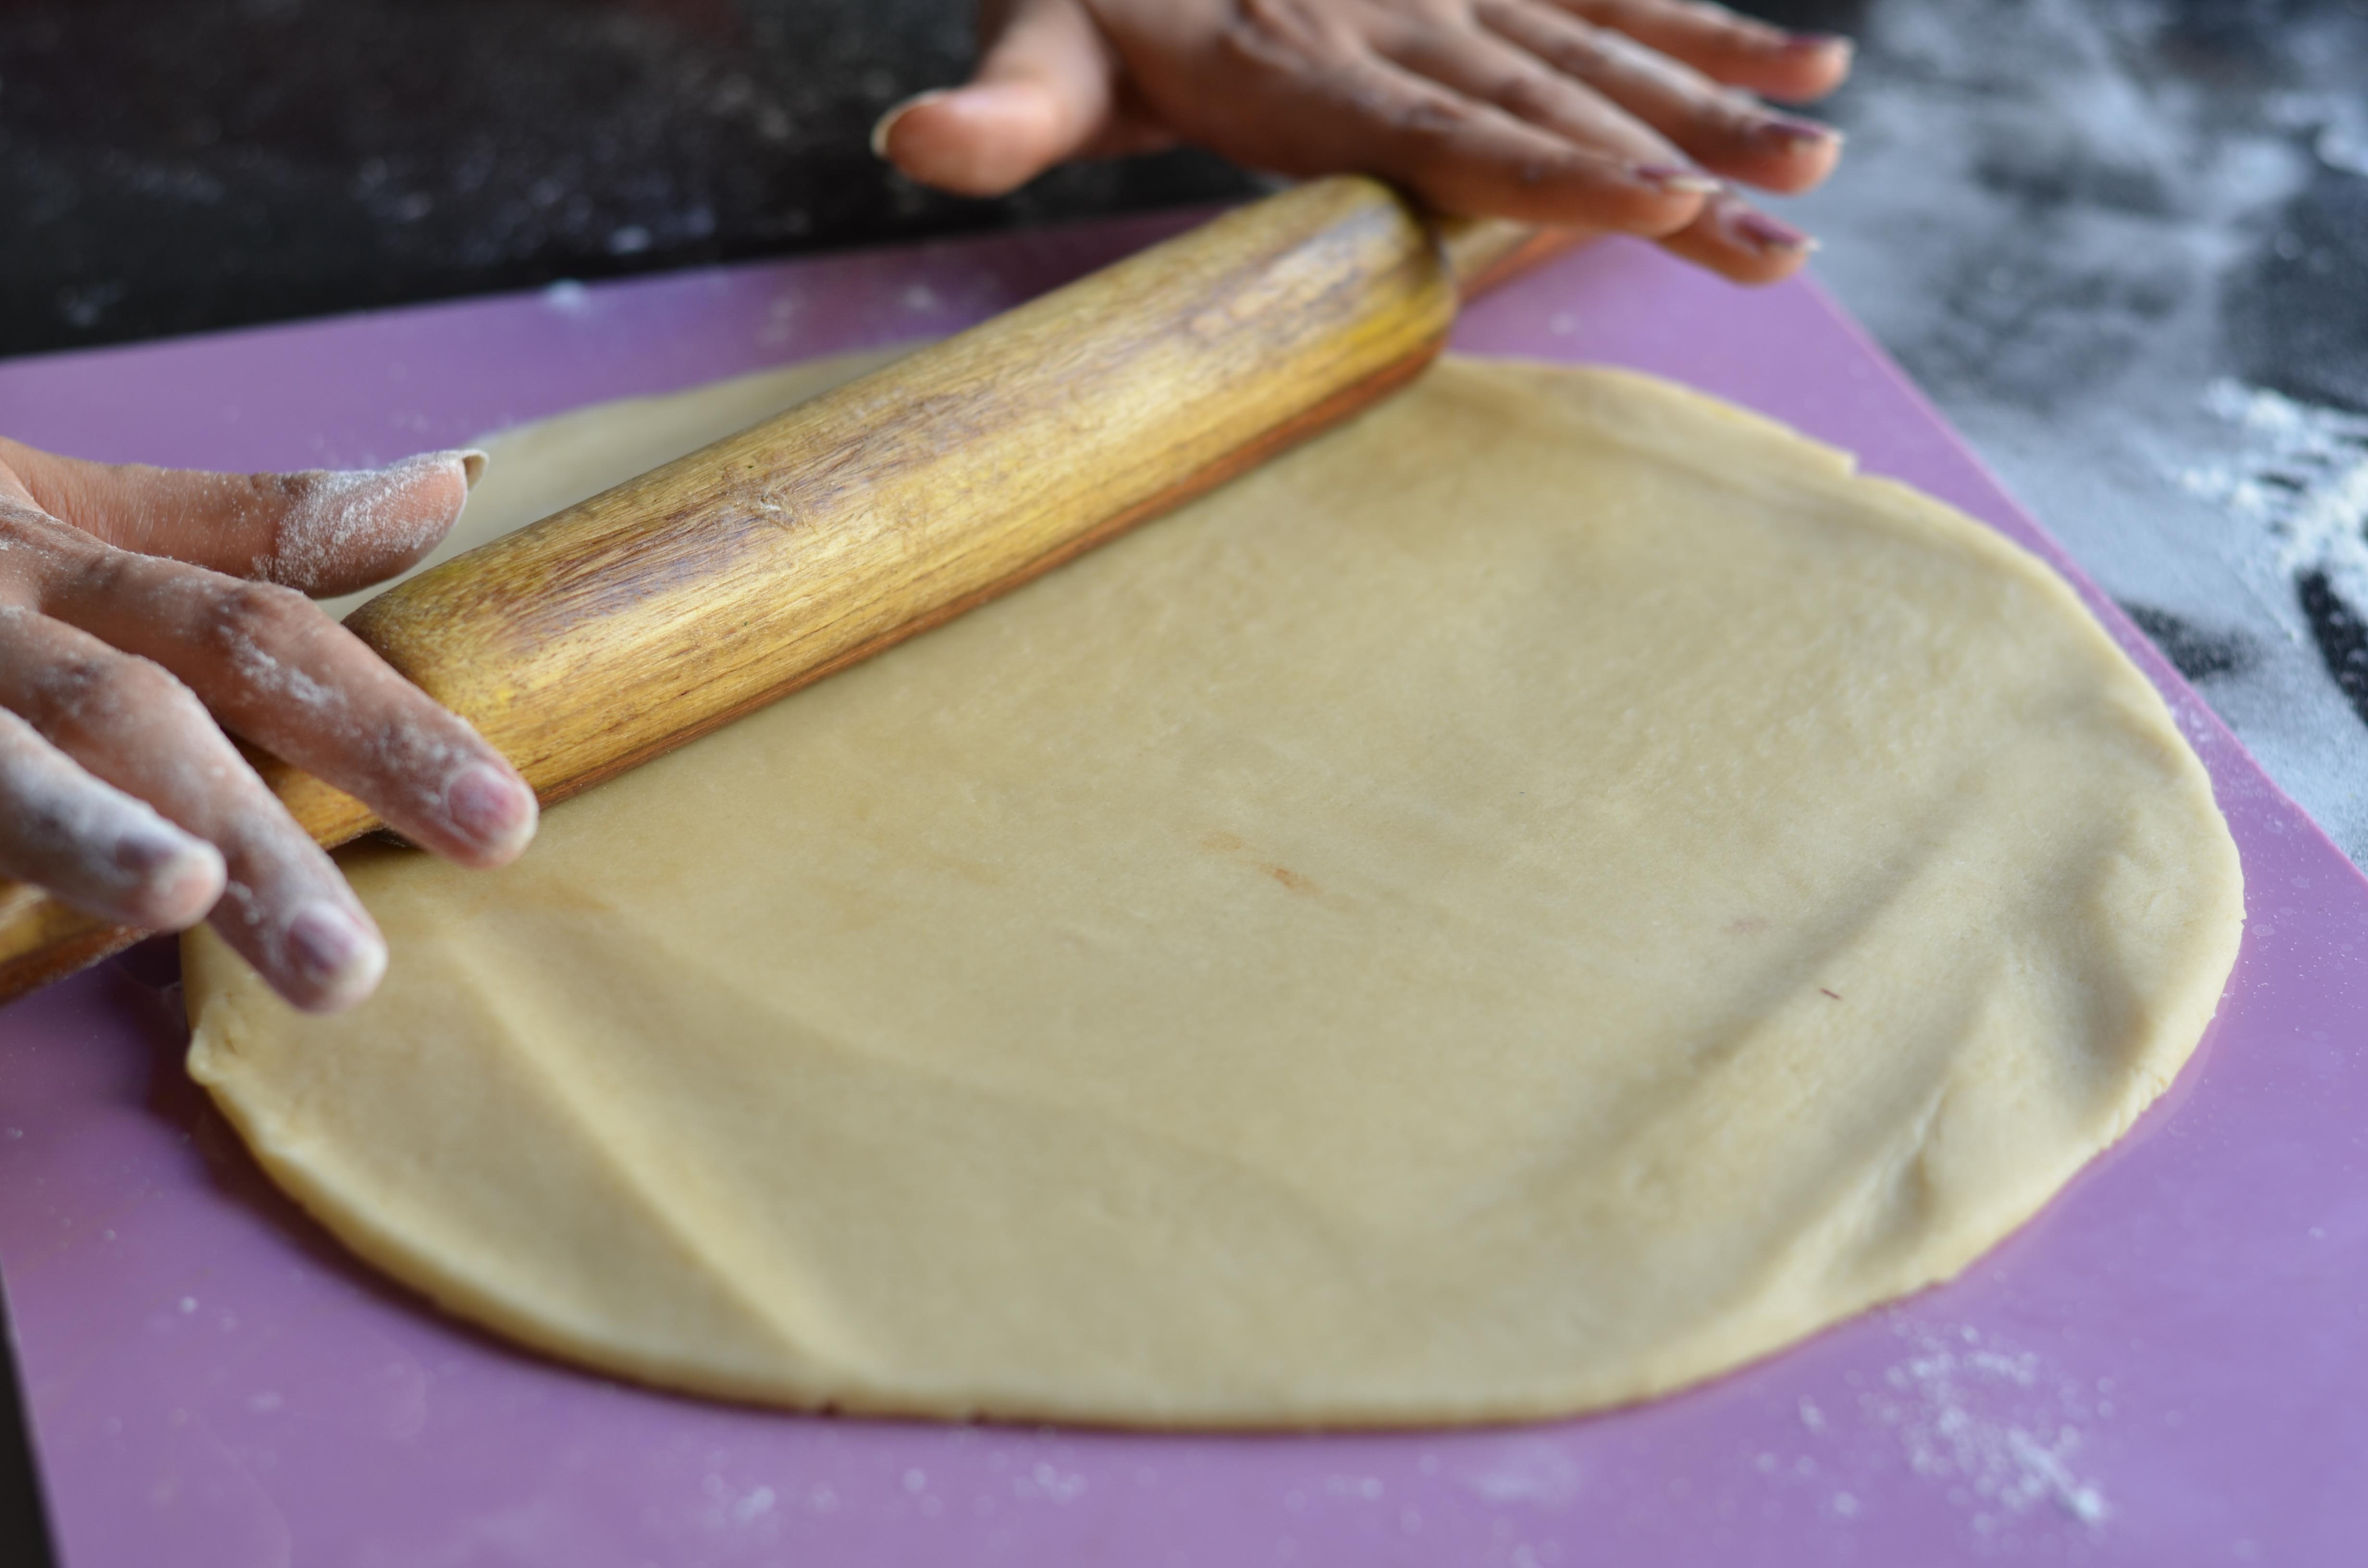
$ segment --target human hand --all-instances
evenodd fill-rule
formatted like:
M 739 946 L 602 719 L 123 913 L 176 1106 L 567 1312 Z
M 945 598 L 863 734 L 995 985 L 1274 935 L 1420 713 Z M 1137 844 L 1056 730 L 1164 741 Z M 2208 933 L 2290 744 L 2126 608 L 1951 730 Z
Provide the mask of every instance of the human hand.
M 1841 142 L 1827 127 L 1765 108 L 1752 94 L 1801 102 L 1832 91 L 1850 69 L 1848 40 L 1789 33 L 1693 0 L 984 0 L 981 59 L 969 85 L 920 95 L 889 112 L 874 133 L 874 149 L 916 181 L 971 196 L 999 195 L 1064 160 L 1147 151 L 1179 141 L 1203 145 L 1245 165 L 1296 176 L 1363 171 L 1393 180 L 1443 211 L 1654 237 L 1673 252 L 1743 282 L 1770 282 L 1797 269 L 1813 242 L 1735 195 L 1727 180 L 1789 194 L 1813 187 L 1835 166 Z
M 324 1012 L 357 1002 L 374 987 L 386 964 L 384 940 L 328 857 L 294 822 L 224 732 L 234 733 L 363 800 L 405 836 L 458 862 L 486 867 L 514 858 L 534 833 L 537 803 L 526 782 L 463 721 L 440 708 L 303 596 L 348 592 L 401 571 L 429 551 L 456 520 L 484 455 L 441 451 L 373 471 L 236 475 L 80 462 L 0 439 L 0 874 L 37 884 L 68 904 L 118 924 L 176 930 L 205 918 L 291 1004 Z

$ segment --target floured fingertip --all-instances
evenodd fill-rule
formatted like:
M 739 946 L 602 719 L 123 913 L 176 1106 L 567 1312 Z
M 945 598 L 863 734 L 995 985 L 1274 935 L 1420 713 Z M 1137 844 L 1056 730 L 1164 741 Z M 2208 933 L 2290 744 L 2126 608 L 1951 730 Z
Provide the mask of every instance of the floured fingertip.
M 364 999 L 375 989 L 386 971 L 387 954 L 382 937 L 336 903 L 323 898 L 303 905 L 290 921 L 283 937 L 284 951 L 296 985 L 281 987 L 290 1001 L 305 1011 L 323 1013 L 342 1010 Z
M 446 814 L 456 828 L 472 843 L 484 864 L 499 865 L 516 858 L 532 839 L 539 819 L 539 806 L 533 792 L 514 776 L 482 762 L 461 769 L 445 787 Z
M 284 477 L 290 503 L 276 529 L 272 554 L 260 575 L 316 597 L 352 592 L 405 570 L 435 547 L 458 519 L 474 479 L 488 460 L 483 450 L 470 449 L 421 453 L 373 470 L 317 470 Z
M 213 906 L 226 885 L 226 865 L 217 846 L 162 822 L 137 824 L 117 837 L 112 858 L 117 870 L 130 883 L 122 901 L 122 916 L 131 923 L 152 930 L 181 930 L 199 923 Z

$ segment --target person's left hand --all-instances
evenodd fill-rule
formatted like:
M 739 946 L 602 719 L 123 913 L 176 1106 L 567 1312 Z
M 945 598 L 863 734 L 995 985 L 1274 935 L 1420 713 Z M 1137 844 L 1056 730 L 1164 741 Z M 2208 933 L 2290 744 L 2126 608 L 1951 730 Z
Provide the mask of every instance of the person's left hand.
M 1654 237 L 1673 252 L 1743 282 L 1770 282 L 1797 268 L 1812 242 L 1745 201 L 1727 181 L 1789 194 L 1811 187 L 1833 169 L 1841 143 L 1830 128 L 1766 108 L 1753 94 L 1793 102 L 1818 97 L 1839 85 L 1850 65 L 1848 40 L 1783 31 L 1695 0 L 983 0 L 981 60 L 969 85 L 920 95 L 892 110 L 874 132 L 874 149 L 916 181 L 969 196 L 1001 195 L 1064 160 L 1153 150 L 1182 140 L 1253 167 L 1298 176 L 1364 171 L 1393 180 L 1443 211 Z
M 536 797 L 510 764 L 463 720 L 438 705 L 305 597 L 345 594 L 398 573 L 429 551 L 456 520 L 484 453 L 447 450 L 371 471 L 234 474 L 107 464 L 67 458 L 0 438 L 0 876 L 28 881 L 78 910 L 123 926 L 180 930 L 204 918 L 292 1005 L 323 1012 L 356 1003 L 376 985 L 388 959 L 381 936 L 332 859 L 304 832 L 230 738 L 235 734 L 362 800 L 411 840 L 464 865 L 493 866 L 514 859 L 535 832 Z

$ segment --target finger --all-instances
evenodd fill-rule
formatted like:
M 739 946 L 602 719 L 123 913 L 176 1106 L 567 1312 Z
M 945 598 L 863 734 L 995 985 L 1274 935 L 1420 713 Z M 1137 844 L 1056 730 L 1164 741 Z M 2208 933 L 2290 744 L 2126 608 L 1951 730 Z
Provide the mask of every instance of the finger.
M 1123 96 L 1103 129 L 1077 155 L 1087 159 L 1112 159 L 1166 151 L 1177 146 L 1179 141 L 1174 131 L 1147 112 L 1128 106 Z
M 371 805 L 397 832 L 450 858 L 477 867 L 505 863 L 523 850 L 538 817 L 533 792 L 503 756 L 463 721 L 434 701 L 317 607 L 291 591 L 112 551 L 57 576 L 42 593 L 43 610 L 127 652 L 153 660 L 191 688 L 229 729 Z
M 352 1004 L 373 989 L 386 964 L 383 939 L 327 856 L 305 835 L 219 730 L 191 691 L 158 665 L 111 648 L 87 633 L 44 617 L 19 611 L 0 620 L 0 704 L 29 722 L 44 738 L 101 780 L 149 802 L 169 821 L 217 847 L 225 865 L 225 888 L 209 922 L 280 994 L 299 1007 L 324 1012 Z
M 1709 268 L 1738 283 L 1756 286 L 1777 282 L 1799 270 L 1817 246 L 1813 237 L 1756 209 L 1730 191 L 1710 198 L 1695 222 L 1656 242 L 1673 255 Z
M 1552 65 L 1519 40 L 1464 25 L 1418 28 L 1391 41 L 1383 50 L 1384 57 L 1452 91 L 1491 104 L 1520 120 L 1633 164 L 1682 168 L 1691 160 L 1659 132 Z
M 1724 176 L 1787 193 L 1806 190 L 1829 174 L 1840 152 L 1839 133 L 1817 122 L 1770 110 L 1756 100 L 1615 31 L 1577 20 L 1533 0 L 1483 0 L 1476 14 L 1487 28 L 1595 91 L 1680 147 L 1691 159 Z
M 1217 151 L 1288 174 L 1307 175 L 1353 168 L 1394 179 L 1444 212 L 1657 235 L 1690 222 L 1714 182 L 1686 167 L 1629 162 L 1608 153 L 1587 149 L 1374 55 L 1331 62 L 1315 73 L 1252 85 L 1245 123 L 1261 131 L 1235 153 L 1223 131 L 1211 139 Z
M 223 892 L 226 869 L 219 850 L 171 824 L 144 803 L 91 776 L 14 713 L 0 710 L 0 874 L 39 886 L 71 906 L 110 922 L 152 930 L 180 930 L 200 920 Z
M 380 469 L 241 474 L 95 462 L 65 458 L 0 438 L 0 461 L 16 473 L 28 497 L 43 511 L 120 548 L 172 559 L 324 597 L 353 591 L 402 571 L 424 556 L 451 528 L 487 458 L 479 450 L 425 453 Z
M 888 111 L 872 131 L 873 151 L 916 182 L 964 195 L 986 198 L 1006 193 L 1096 144 L 1110 128 L 1120 68 L 1087 12 L 1075 0 L 1017 0 L 989 24 L 986 45 L 970 84 L 959 88 L 924 93 Z
M 1854 47 L 1849 39 L 1834 34 L 1791 32 L 1697 0 L 1554 0 L 1562 9 L 1600 26 L 1616 29 L 1646 47 L 1687 64 L 1721 82 L 1787 102 L 1805 102 L 1824 96 L 1839 86 L 1850 69 Z

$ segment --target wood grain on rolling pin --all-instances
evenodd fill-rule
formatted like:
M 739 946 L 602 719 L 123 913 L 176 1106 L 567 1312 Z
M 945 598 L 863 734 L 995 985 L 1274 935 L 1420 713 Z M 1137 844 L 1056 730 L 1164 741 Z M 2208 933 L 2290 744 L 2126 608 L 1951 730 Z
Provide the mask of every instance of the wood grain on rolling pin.
M 1383 185 L 1345 176 L 1309 184 L 1235 211 L 412 579 L 359 609 L 347 624 L 406 676 L 479 727 L 550 802 L 574 793 L 966 609 L 1217 483 L 1388 393 L 1436 356 L 1456 312 L 1459 282 L 1483 288 L 1536 256 L 1539 238 L 1504 224 L 1426 222 Z M 71 912 L 20 885 L 0 884 L 0 998 L 16 994 L 119 949 L 139 935 Z M 267 758 L 265 775 L 299 821 L 323 844 L 340 844 L 379 824 L 368 807 L 313 778 Z

